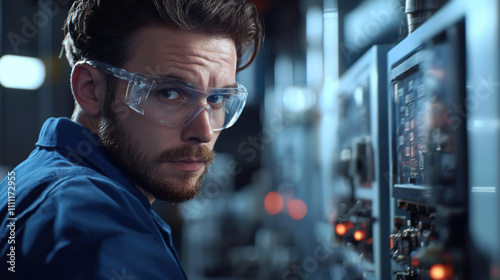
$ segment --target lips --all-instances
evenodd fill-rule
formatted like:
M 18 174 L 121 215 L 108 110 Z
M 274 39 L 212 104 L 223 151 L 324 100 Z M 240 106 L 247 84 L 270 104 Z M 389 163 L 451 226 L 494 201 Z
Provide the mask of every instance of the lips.
M 204 167 L 205 165 L 205 161 L 201 159 L 191 158 L 187 158 L 183 159 L 179 159 L 173 160 L 168 161 L 169 165 L 180 171 L 190 172 L 194 172 L 198 171 Z

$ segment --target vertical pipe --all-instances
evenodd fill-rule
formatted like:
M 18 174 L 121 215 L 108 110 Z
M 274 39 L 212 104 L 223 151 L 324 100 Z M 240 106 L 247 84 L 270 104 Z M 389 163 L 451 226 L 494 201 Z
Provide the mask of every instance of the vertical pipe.
M 42 59 L 46 68 L 46 80 L 38 92 L 38 129 L 42 126 L 45 120 L 53 115 L 53 104 L 54 100 L 53 95 L 53 65 L 52 61 L 53 57 L 53 21 L 55 15 L 53 9 L 43 9 L 42 6 L 41 0 L 38 1 L 38 13 L 41 15 L 45 15 L 48 19 L 46 24 L 38 26 L 39 27 L 38 40 L 38 55 L 40 59 Z M 57 6 L 57 3 L 53 4 Z
M 5 112 L 5 110 L 3 110 L 3 88 L 4 87 L 0 86 L 0 167 L 4 164 L 3 153 L 3 137 L 5 137 L 5 133 L 3 133 L 4 126 L 3 125 L 3 112 Z M 5 17 L 3 15 L 3 2 L 4 1 L 0 0 L 0 58 L 3 54 L 3 21 Z M 0 177 L 3 177 L 4 174 L 0 174 Z M 1 173 L 3 171 L 1 170 L 0 170 Z

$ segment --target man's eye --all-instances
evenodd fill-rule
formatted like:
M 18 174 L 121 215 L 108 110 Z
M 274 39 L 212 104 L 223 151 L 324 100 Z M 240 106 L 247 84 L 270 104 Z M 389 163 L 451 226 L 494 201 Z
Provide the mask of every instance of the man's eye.
M 158 90 L 158 94 L 163 98 L 172 100 L 181 98 L 181 94 L 180 91 L 173 89 L 164 89 L 162 90 Z
M 224 102 L 227 98 L 225 96 L 221 95 L 212 95 L 207 98 L 207 101 L 212 103 L 219 104 Z

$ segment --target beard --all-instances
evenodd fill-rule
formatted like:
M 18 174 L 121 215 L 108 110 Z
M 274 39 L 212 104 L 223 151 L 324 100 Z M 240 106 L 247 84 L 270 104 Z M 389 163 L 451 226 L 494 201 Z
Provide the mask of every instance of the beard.
M 159 200 L 176 203 L 183 202 L 193 198 L 200 192 L 203 180 L 209 166 L 213 160 L 215 155 L 214 151 L 202 145 L 188 145 L 163 151 L 159 154 L 157 158 L 148 161 L 140 145 L 132 143 L 130 136 L 120 124 L 115 115 L 111 110 L 104 110 L 103 115 L 100 120 L 99 129 L 102 145 L 110 152 L 111 156 L 121 164 L 136 186 Z M 198 177 L 190 172 L 178 172 L 172 176 L 167 177 L 159 175 L 159 169 L 160 165 L 172 160 L 181 159 L 184 158 L 198 158 L 203 160 L 205 164 L 204 169 Z

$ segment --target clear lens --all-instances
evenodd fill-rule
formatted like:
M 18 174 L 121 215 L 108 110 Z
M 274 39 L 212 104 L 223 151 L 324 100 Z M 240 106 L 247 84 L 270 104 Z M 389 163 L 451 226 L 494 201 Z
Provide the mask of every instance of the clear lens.
M 227 128 L 233 125 L 241 113 L 244 106 L 247 95 L 246 89 L 240 85 L 238 88 L 224 89 L 211 89 L 209 94 L 191 87 L 180 84 L 174 80 L 157 78 L 148 91 L 148 96 L 144 103 L 142 114 L 147 117 L 156 120 L 169 127 L 182 127 L 187 125 L 199 115 L 203 110 L 207 110 L 211 117 L 211 125 L 213 130 L 219 130 Z M 134 90 L 144 91 L 143 87 L 131 87 L 128 94 L 132 96 L 144 96 L 145 92 L 139 93 L 134 92 Z
M 131 73 L 119 68 L 97 61 L 87 61 L 88 64 L 98 67 L 105 72 L 128 82 L 128 86 L 125 100 L 128 106 L 137 112 L 168 127 L 182 127 L 187 125 L 201 113 L 206 110 L 210 115 L 212 130 L 217 131 L 230 127 L 237 121 L 245 105 L 247 96 L 247 90 L 243 86 L 238 84 L 237 88 L 209 88 L 206 92 L 199 90 L 193 85 L 180 80 L 158 77 L 152 77 L 137 73 Z

